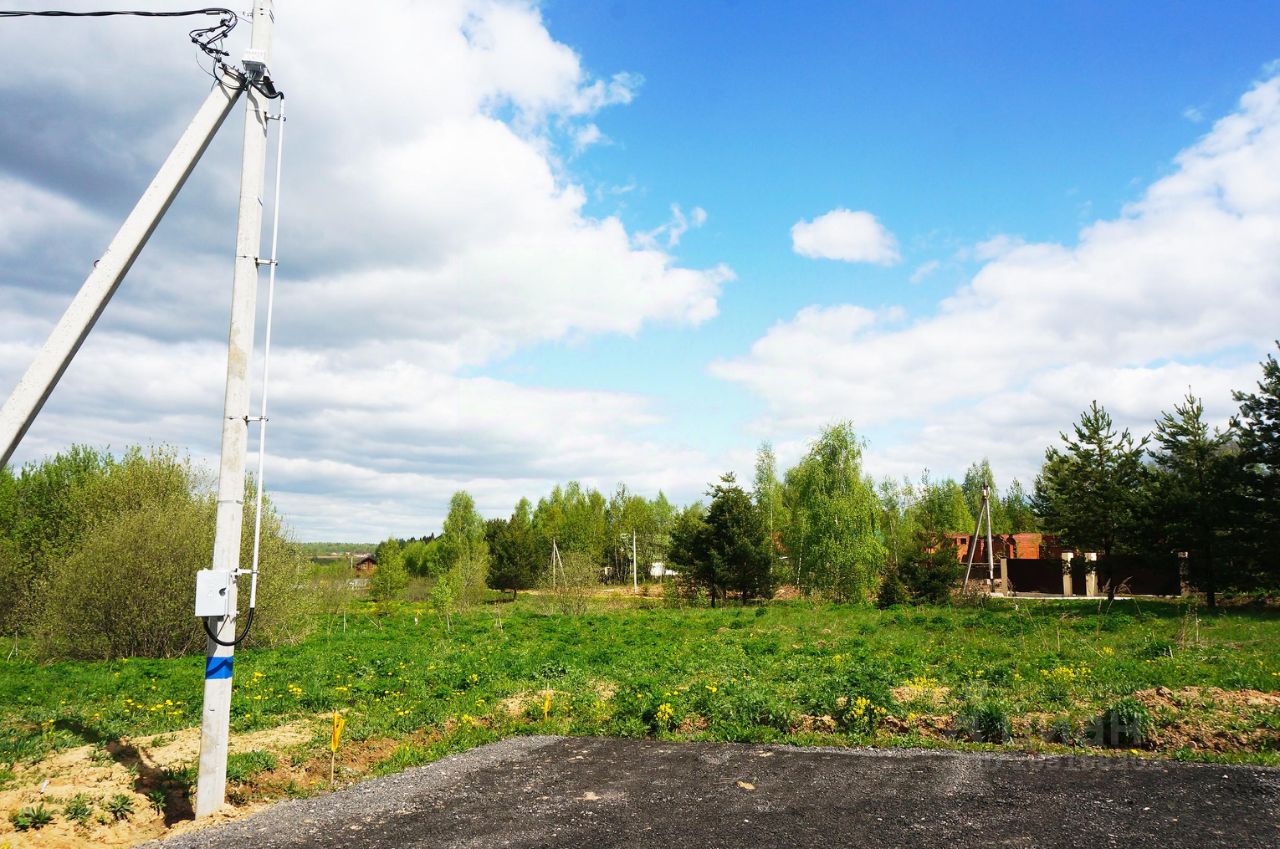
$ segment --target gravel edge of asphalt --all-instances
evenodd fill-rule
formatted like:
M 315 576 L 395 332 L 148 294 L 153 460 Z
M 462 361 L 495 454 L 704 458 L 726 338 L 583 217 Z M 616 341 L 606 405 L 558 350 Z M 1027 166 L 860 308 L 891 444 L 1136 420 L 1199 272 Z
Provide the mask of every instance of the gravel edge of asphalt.
M 615 738 L 532 735 L 511 737 L 462 752 L 419 767 L 413 767 L 391 775 L 370 779 L 318 796 L 279 802 L 240 820 L 215 824 L 143 843 L 134 849 L 194 849 L 203 845 L 209 831 L 250 831 L 265 819 L 300 818 L 322 814 L 328 818 L 347 814 L 365 817 L 403 807 L 401 791 L 427 791 L 468 774 L 565 741 Z M 1280 789 L 1280 767 L 1217 764 L 1101 755 L 1071 755 L 916 748 L 890 748 L 761 744 L 709 741 L 665 741 L 648 738 L 632 740 L 658 747 L 753 750 L 818 753 L 888 759 L 908 759 L 920 756 L 995 761 L 1039 762 L 1047 769 L 1075 768 L 1160 771 L 1169 769 L 1251 773 Z
M 261 819 L 295 816 L 304 817 L 313 811 L 321 811 L 330 816 L 348 808 L 352 814 L 368 815 L 380 811 L 394 809 L 400 806 L 399 789 L 427 790 L 467 774 L 558 742 L 566 738 L 548 735 L 533 735 L 508 738 L 461 752 L 420 767 L 412 767 L 395 774 L 365 780 L 319 796 L 281 801 L 242 819 L 216 824 L 140 844 L 134 849 L 179 849 L 186 846 L 197 847 L 203 844 L 202 838 L 210 829 L 223 830 L 254 827 Z

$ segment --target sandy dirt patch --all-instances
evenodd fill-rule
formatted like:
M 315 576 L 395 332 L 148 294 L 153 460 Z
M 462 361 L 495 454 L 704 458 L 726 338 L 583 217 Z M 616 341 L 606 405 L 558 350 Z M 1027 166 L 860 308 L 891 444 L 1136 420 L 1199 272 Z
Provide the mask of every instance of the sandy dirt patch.
M 83 746 L 63 751 L 36 764 L 15 767 L 15 778 L 0 794 L 0 847 L 7 845 L 12 849 L 66 849 L 89 846 L 124 847 L 169 833 L 173 827 L 190 828 L 191 803 L 184 789 L 191 779 L 198 756 L 200 732 L 196 727 L 176 732 Z M 278 753 L 312 739 L 312 723 L 300 722 L 231 737 L 232 753 L 261 750 Z M 37 830 L 19 832 L 8 817 L 11 812 L 40 805 L 53 814 L 53 822 Z M 64 806 L 75 796 L 85 796 L 92 805 L 92 813 L 83 826 L 68 821 Z M 201 827 L 246 816 L 262 805 L 238 805 L 200 823 Z M 104 808 L 112 797 L 125 797 L 133 812 L 117 819 Z
M 1245 751 L 1274 750 L 1280 747 L 1280 693 L 1270 693 L 1254 690 L 1225 690 L 1217 688 L 1186 687 L 1175 690 L 1160 687 L 1136 692 L 1135 696 L 1150 712 L 1155 722 L 1152 744 L 1160 750 L 1188 750 L 1220 753 Z

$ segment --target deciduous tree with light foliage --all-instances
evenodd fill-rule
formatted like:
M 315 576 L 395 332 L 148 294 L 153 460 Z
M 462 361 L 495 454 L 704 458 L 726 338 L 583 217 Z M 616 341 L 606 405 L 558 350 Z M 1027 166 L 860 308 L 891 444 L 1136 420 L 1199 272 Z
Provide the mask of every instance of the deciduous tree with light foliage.
M 768 440 L 759 445 L 756 456 L 752 495 L 753 500 L 759 510 L 769 543 L 771 556 L 776 560 L 776 554 L 781 549 L 782 533 L 787 523 L 787 515 L 782 483 L 778 477 L 776 457 L 772 445 Z
M 788 471 L 784 482 L 790 520 L 784 539 L 790 556 L 795 558 L 797 582 L 806 592 L 823 592 L 838 600 L 869 600 L 877 592 L 886 554 L 878 529 L 880 507 L 872 482 L 864 476 L 861 465 L 863 446 L 849 422 L 828 426 L 798 465 Z
M 441 543 L 441 557 L 444 570 L 455 592 L 455 598 L 462 606 L 472 604 L 483 598 L 490 559 L 489 550 L 485 535 L 485 523 L 476 509 L 474 499 L 464 491 L 458 491 L 451 497 L 449 512 L 443 524 L 443 537 Z
M 392 539 L 385 545 L 381 547 L 381 553 L 376 566 L 369 580 L 369 589 L 370 597 L 379 604 L 383 611 L 387 612 L 394 603 L 399 600 L 408 584 L 409 576 L 405 566 L 404 551 L 397 540 Z

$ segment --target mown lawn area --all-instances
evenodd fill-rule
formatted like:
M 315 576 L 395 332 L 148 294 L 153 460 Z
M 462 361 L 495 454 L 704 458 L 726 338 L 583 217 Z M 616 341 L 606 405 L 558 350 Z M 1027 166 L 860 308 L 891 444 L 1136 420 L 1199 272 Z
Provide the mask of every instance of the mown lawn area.
M 1173 602 L 1118 602 L 1106 613 L 1097 602 L 990 601 L 984 607 L 872 608 L 797 601 L 715 609 L 664 607 L 659 600 L 602 601 L 579 617 L 554 614 L 547 599 L 527 594 L 514 603 L 494 603 L 454 619 L 451 629 L 420 605 L 404 605 L 393 615 L 375 616 L 372 607 L 345 618 L 328 618 L 299 646 L 237 653 L 233 733 L 270 728 L 302 720 L 315 728 L 314 755 L 328 765 L 327 714 L 345 712 L 349 776 L 390 771 L 515 733 L 593 734 L 806 744 L 1012 747 L 1036 751 L 1130 751 L 1171 757 L 1280 764 L 1280 610 L 1234 608 L 1212 613 Z M 0 765 L 36 762 L 54 749 L 174 731 L 198 724 L 203 657 L 40 664 L 13 660 L 0 664 Z M 1138 715 L 1142 739 L 1117 738 L 1100 718 L 1115 705 Z

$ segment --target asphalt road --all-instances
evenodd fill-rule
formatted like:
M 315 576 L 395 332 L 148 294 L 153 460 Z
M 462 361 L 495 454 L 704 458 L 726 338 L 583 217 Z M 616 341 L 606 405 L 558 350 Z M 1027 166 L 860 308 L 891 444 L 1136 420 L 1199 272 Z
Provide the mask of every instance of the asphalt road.
M 727 744 L 700 744 L 591 738 L 516 738 L 323 797 L 283 803 L 246 820 L 149 845 L 166 849 L 318 849 L 322 847 L 660 847 L 674 849 L 722 847 L 1073 847 L 1263 847 L 1280 848 L 1280 769 L 1183 764 L 1123 758 L 1068 758 L 936 752 L 823 749 Z

